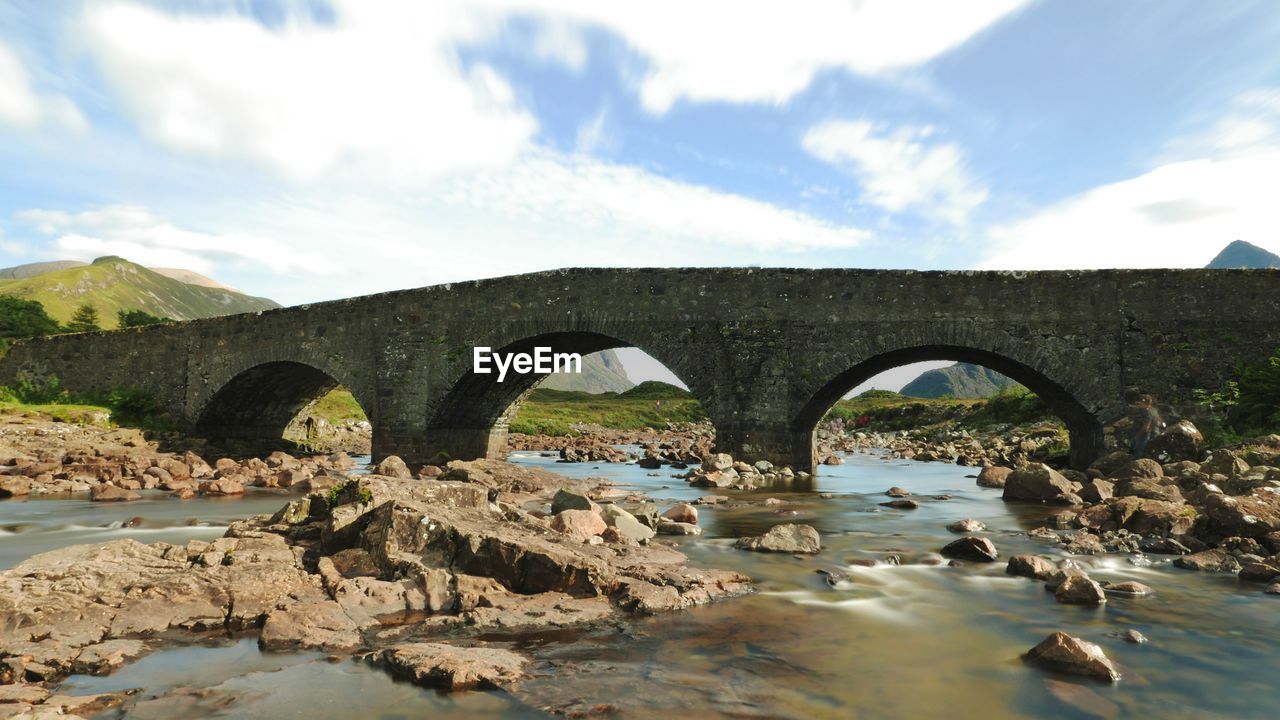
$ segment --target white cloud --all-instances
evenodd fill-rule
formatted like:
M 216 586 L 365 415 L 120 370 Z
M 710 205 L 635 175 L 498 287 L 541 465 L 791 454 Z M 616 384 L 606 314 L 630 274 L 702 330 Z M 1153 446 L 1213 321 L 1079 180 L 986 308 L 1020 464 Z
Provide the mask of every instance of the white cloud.
M 0 123 L 23 128 L 32 128 L 48 122 L 72 130 L 82 130 L 87 124 L 83 116 L 73 103 L 64 96 L 53 94 L 39 94 L 33 89 L 27 71 L 17 53 L 3 43 L 0 43 Z
M 643 104 L 650 112 L 664 113 L 678 100 L 783 103 L 809 86 L 817 72 L 826 69 L 842 69 L 862 75 L 881 75 L 916 67 L 964 44 L 977 34 L 1026 5 L 1028 0 L 809 0 L 803 3 L 747 2 L 740 0 L 651 0 L 647 2 L 602 2 L 598 0 L 491 0 L 489 7 L 562 21 L 569 19 L 616 34 L 651 64 L 638 85 Z
M 971 211 L 987 199 L 988 190 L 969 176 L 963 153 L 956 144 L 932 142 L 932 127 L 901 127 L 890 129 L 864 121 L 828 121 L 815 126 L 806 132 L 802 142 L 805 149 L 816 158 L 841 168 L 855 177 L 863 187 L 866 201 L 895 213 L 914 208 L 953 223 L 963 223 Z
M 53 237 L 52 247 L 57 257 L 87 260 L 106 255 L 116 255 L 147 266 L 184 268 L 207 274 L 229 266 L 251 267 L 279 274 L 298 272 L 311 274 L 334 272 L 338 267 L 323 256 L 264 237 L 246 233 L 227 233 L 211 234 L 179 228 L 143 208 L 127 206 L 108 206 L 103 208 L 73 214 L 55 210 L 33 209 L 20 212 L 16 217 L 40 233 Z
M 1056 204 L 1026 218 L 994 228 L 988 233 L 994 247 L 979 266 L 985 269 L 1059 269 L 1113 267 L 1202 267 L 1226 244 L 1239 238 L 1275 251 L 1280 250 L 1280 203 L 1276 202 L 1275 188 L 1280 185 L 1280 91 L 1266 90 L 1243 94 L 1228 114 L 1205 133 L 1179 140 L 1172 145 L 1181 154 L 1196 150 L 1200 156 L 1171 159 L 1140 176 L 1098 187 Z
M 299 181 L 335 174 L 359 181 L 430 177 L 472 167 L 507 162 L 528 143 L 537 126 L 532 116 L 517 107 L 509 84 L 484 64 L 463 68 L 454 47 L 492 31 L 479 15 L 451 3 L 387 4 L 349 1 L 337 3 L 338 22 L 333 26 L 294 19 L 279 30 L 269 30 L 244 17 L 182 17 L 128 4 L 92 5 L 86 9 L 78 39 L 101 66 L 105 78 L 148 137 L 184 151 L 257 160 Z

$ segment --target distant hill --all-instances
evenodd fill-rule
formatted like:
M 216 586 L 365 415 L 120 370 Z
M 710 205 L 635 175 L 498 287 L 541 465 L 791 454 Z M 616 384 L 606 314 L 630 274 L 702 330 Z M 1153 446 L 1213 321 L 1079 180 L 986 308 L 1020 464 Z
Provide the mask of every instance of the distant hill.
M 110 330 L 117 326 L 117 310 L 141 310 L 154 315 L 184 320 L 212 317 L 282 307 L 274 301 L 229 290 L 185 283 L 119 257 L 109 256 L 96 259 L 92 264 L 40 263 L 0 271 L 20 276 L 10 279 L 0 279 L 0 293 L 41 302 L 50 316 L 62 323 L 66 323 L 79 305 L 89 302 L 97 309 L 102 327 Z M 24 268 L 56 266 L 54 270 L 29 275 Z
M 80 261 L 68 260 L 52 261 L 31 263 L 8 268 L 0 269 L 0 280 L 9 279 L 23 279 L 33 277 L 50 272 L 71 268 L 87 266 L 89 264 Z
M 659 400 L 692 398 L 692 392 L 662 381 L 648 380 L 622 393 L 619 397 L 631 399 L 650 399 Z
M 244 294 L 237 289 L 226 285 L 208 277 L 190 270 L 175 268 L 166 268 L 154 267 L 150 269 L 155 272 L 187 284 L 224 290 Z
M 1280 256 L 1245 241 L 1236 240 L 1226 246 L 1206 267 L 1210 269 L 1258 268 L 1280 268 Z
M 624 392 L 635 386 L 627 376 L 620 360 L 612 349 L 583 356 L 581 374 L 554 374 L 549 376 L 538 386 L 540 389 L 581 391 L 596 394 L 608 392 Z
M 900 395 L 919 398 L 932 398 L 949 397 L 971 399 L 992 397 L 1005 388 L 1015 384 L 1013 380 L 999 373 L 984 367 L 967 363 L 958 363 L 949 367 L 926 371 L 902 388 Z

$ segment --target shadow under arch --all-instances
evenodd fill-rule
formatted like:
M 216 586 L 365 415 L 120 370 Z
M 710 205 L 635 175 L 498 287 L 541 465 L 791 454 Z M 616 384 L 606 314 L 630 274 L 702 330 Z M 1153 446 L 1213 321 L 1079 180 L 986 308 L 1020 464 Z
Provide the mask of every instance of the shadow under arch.
M 341 384 L 336 378 L 314 366 L 299 361 L 283 360 L 260 363 L 238 373 L 225 382 L 201 408 L 195 424 L 195 431 L 203 436 L 219 439 L 234 439 L 276 442 L 282 439 L 289 424 L 298 414 Z
M 801 408 L 792 421 L 791 430 L 794 436 L 807 438 L 810 454 L 816 445 L 814 435 L 817 425 L 831 407 L 849 391 L 878 374 L 892 368 L 917 362 L 947 360 L 984 366 L 1009 377 L 1025 386 L 1041 398 L 1051 410 L 1063 420 L 1070 435 L 1070 462 L 1073 467 L 1084 469 L 1104 451 L 1103 423 L 1066 388 L 1040 371 L 1001 354 L 969 347 L 948 345 L 922 345 L 885 352 L 862 361 L 838 375 L 817 391 Z
M 468 368 L 429 411 L 426 444 L 428 457 L 443 454 L 454 459 L 486 457 L 501 458 L 506 453 L 508 425 L 524 397 L 550 373 L 516 373 L 510 370 L 502 382 L 497 382 L 497 373 L 483 374 L 472 372 L 468 358 Z M 494 350 L 494 354 L 532 353 L 536 347 L 550 347 L 554 353 L 576 353 L 583 356 L 615 348 L 636 347 L 660 362 L 687 385 L 714 423 L 705 389 L 696 386 L 696 379 L 685 377 L 675 365 L 643 345 L 599 332 L 574 330 L 546 332 L 526 337 Z

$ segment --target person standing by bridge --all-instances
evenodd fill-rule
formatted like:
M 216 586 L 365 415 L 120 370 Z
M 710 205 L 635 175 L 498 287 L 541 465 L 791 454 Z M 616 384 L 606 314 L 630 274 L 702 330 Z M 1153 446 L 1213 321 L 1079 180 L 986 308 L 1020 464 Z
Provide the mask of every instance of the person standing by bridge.
M 1131 442 L 1131 452 L 1136 457 L 1140 457 L 1150 441 L 1158 436 L 1164 424 L 1161 416 L 1154 403 L 1154 398 L 1149 395 L 1141 395 L 1136 400 L 1134 404 L 1139 410 L 1136 421 L 1136 429 Z

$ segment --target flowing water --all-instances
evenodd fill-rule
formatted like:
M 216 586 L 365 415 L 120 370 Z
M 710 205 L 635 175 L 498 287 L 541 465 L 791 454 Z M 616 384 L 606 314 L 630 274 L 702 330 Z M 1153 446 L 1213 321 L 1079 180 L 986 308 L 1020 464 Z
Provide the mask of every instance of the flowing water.
M 612 702 L 628 717 L 916 718 L 937 716 L 987 718 L 1061 717 L 1280 718 L 1280 600 L 1228 575 L 1206 575 L 1175 569 L 1157 555 L 1143 562 L 1124 556 L 1077 559 L 1096 580 L 1138 580 L 1156 588 L 1154 597 L 1111 600 L 1100 609 L 1061 605 L 1037 582 L 1005 575 L 1003 559 L 1021 552 L 1060 553 L 1024 534 L 1051 511 L 1042 506 L 1005 504 L 996 490 L 977 487 L 968 468 L 855 454 L 843 465 L 823 468 L 814 493 L 756 492 L 750 498 L 777 497 L 784 506 L 700 507 L 704 537 L 679 539 L 695 563 L 743 571 L 757 581 L 760 593 L 683 612 L 630 622 L 619 628 L 487 637 L 532 655 L 535 673 L 513 697 L 496 691 L 445 695 L 412 687 L 356 662 L 330 663 L 317 654 L 271 655 L 259 653 L 252 638 L 160 651 L 108 677 L 71 677 L 61 689 L 76 694 L 145 687 L 127 717 L 378 718 L 437 717 L 441 718 L 540 717 L 539 705 L 585 708 Z M 263 493 L 232 501 L 150 499 L 118 507 L 65 499 L 0 503 L 0 565 L 8 566 L 51 546 L 124 537 L 174 542 L 219 535 L 228 519 L 276 510 L 285 498 Z M 1050 675 L 1021 663 L 1019 656 L 1056 629 L 1097 643 L 1123 668 L 1124 680 L 1111 685 Z M 672 503 L 706 493 L 687 486 L 671 470 L 647 471 L 632 465 L 559 464 L 538 453 L 516 453 L 511 460 L 570 475 L 603 477 Z M 807 522 L 822 533 L 823 551 L 813 558 L 749 553 L 731 548 L 733 537 L 760 533 L 781 522 Z M 1001 563 L 948 567 L 936 552 L 954 537 L 944 525 L 961 517 L 982 520 L 1002 555 Z M 922 505 L 915 511 L 880 507 L 886 488 L 897 485 L 913 492 Z M 1151 640 L 1135 646 L 1108 634 L 1133 627 Z M 832 588 L 818 569 L 839 571 L 848 577 Z M 210 694 L 171 693 L 181 687 L 213 688 Z M 143 517 L 140 527 L 111 527 L 133 516 Z

